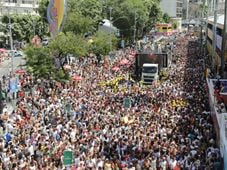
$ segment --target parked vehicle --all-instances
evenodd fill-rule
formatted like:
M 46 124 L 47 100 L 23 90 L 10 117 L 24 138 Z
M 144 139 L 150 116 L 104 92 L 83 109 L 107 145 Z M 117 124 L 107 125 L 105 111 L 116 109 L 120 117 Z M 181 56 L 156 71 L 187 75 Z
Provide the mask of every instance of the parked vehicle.
M 21 51 L 16 50 L 12 50 L 9 52 L 10 56 L 16 57 L 20 57 L 24 56 L 23 52 Z
M 44 46 L 48 46 L 49 42 L 48 38 L 44 38 L 42 41 L 42 45 Z

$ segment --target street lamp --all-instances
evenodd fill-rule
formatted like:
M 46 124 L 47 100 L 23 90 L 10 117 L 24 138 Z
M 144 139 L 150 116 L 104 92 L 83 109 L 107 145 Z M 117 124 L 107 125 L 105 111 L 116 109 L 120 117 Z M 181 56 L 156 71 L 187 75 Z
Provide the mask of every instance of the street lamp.
M 13 73 L 14 69 L 14 54 L 13 49 L 14 51 L 13 44 L 12 29 L 12 25 L 11 21 L 10 12 L 9 13 L 10 9 L 8 8 L 6 8 L 8 13 L 7 14 L 9 15 L 5 15 L 8 17 L 8 24 L 7 24 L 5 29 L 8 33 L 9 34 L 10 48 L 11 54 L 10 52 L 11 56 L 11 70 L 12 68 L 11 73 Z
M 10 41 L 11 56 L 11 64 L 12 74 L 14 70 L 13 66 L 14 68 L 14 59 L 13 44 L 12 29 L 11 18 L 9 15 L 9 27 Z
M 112 51 L 112 19 L 111 14 L 112 16 L 112 9 L 114 8 L 111 7 L 109 8 L 110 12 L 110 20 L 109 18 L 110 22 L 110 51 Z
M 137 20 L 136 16 L 136 12 L 135 10 L 134 19 L 134 30 L 133 43 L 136 44 L 136 18 Z

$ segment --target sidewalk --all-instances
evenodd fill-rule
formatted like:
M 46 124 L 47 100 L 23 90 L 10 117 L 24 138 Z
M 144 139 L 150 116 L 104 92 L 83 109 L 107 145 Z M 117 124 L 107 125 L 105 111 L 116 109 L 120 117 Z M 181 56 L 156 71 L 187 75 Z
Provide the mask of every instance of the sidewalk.
M 5 75 L 9 74 L 12 68 L 12 60 L 10 59 L 8 60 L 6 60 L 1 63 L 0 64 L 0 80 L 1 80 L 3 75 Z M 6 105 L 3 110 L 3 114 L 6 110 L 8 113 L 12 113 L 13 111 L 16 107 L 16 100 L 12 102 L 8 102 L 4 105 Z M 13 61 L 14 70 L 16 70 L 21 66 L 19 65 L 23 64 L 23 59 L 20 57 L 15 57 Z
M 7 111 L 10 115 L 14 110 L 15 110 L 16 106 L 12 106 L 14 105 L 10 102 L 9 102 L 7 103 L 6 104 L 6 105 L 3 110 L 3 113 Z

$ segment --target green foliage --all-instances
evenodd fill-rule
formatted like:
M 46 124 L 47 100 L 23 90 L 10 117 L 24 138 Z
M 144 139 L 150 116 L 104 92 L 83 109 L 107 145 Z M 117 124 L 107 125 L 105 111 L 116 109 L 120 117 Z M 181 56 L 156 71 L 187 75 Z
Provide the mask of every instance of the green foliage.
M 177 29 L 178 25 L 177 22 L 173 22 L 173 28 L 176 29 Z
M 64 27 L 64 32 L 70 32 L 70 31 L 76 34 L 83 34 L 89 32 L 94 32 L 97 30 L 99 22 L 100 22 L 102 18 L 101 17 L 102 13 L 101 9 L 101 5 L 100 1 L 94 0 L 76 0 L 78 1 L 73 0 L 69 0 L 67 3 L 67 15 Z
M 47 79 L 51 77 L 54 72 L 55 74 L 54 61 L 53 56 L 52 58 L 50 49 L 41 47 L 38 47 L 28 46 L 25 51 L 26 61 L 27 70 L 32 73 L 35 77 L 40 78 L 47 78 Z
M 207 15 L 208 11 L 208 7 L 205 3 L 204 1 L 203 4 L 200 5 L 201 12 L 200 10 L 202 17 L 205 17 Z
M 41 21 L 39 16 L 29 15 L 12 15 L 10 16 L 3 16 L 2 19 L 2 23 L 6 25 L 9 23 L 9 17 L 11 18 L 12 28 L 12 35 L 14 40 L 22 41 L 23 40 L 29 42 L 34 35 L 39 35 L 37 36 L 42 37 L 47 33 L 43 30 L 46 30 L 47 25 Z M 5 34 L 8 30 L 4 30 Z
M 49 79 L 52 78 L 55 80 L 60 81 L 65 81 L 69 80 L 69 76 L 68 72 L 65 72 L 63 68 L 64 67 L 58 68 L 55 65 L 55 58 L 53 54 L 53 50 L 49 48 L 41 47 L 28 46 L 25 51 L 26 57 L 26 63 L 27 71 L 29 72 L 37 78 Z
M 109 0 L 106 4 L 106 9 L 103 10 L 108 14 L 111 12 L 108 8 L 109 7 L 113 7 L 112 14 L 112 21 L 116 21 L 117 22 L 113 22 L 114 26 L 115 26 L 120 29 L 121 36 L 125 37 L 126 38 L 132 39 L 134 33 L 135 25 L 135 21 L 136 23 L 136 36 L 141 37 L 147 32 L 149 32 L 156 22 L 162 19 L 162 14 L 159 6 L 160 0 L 127 0 L 123 1 L 117 0 Z M 125 18 L 118 21 L 117 21 L 120 18 Z M 108 17 L 109 19 L 109 15 L 106 15 Z
M 73 32 L 75 34 L 84 34 L 88 32 L 93 29 L 93 24 L 92 20 L 88 17 L 84 16 L 81 14 L 77 12 L 72 12 L 74 13 L 69 13 L 66 20 L 63 30 L 65 32 Z
M 39 3 L 38 12 L 44 22 L 45 21 L 47 24 L 47 9 L 49 2 L 49 0 L 43 0 L 39 1 Z
M 87 55 L 87 51 L 88 47 L 86 40 L 85 39 L 84 40 L 82 35 L 76 35 L 71 32 L 66 32 L 68 33 L 59 33 L 50 43 L 49 47 L 55 56 L 55 57 L 59 58 L 63 58 L 68 54 L 72 54 L 79 57 Z
M 111 35 L 105 32 L 98 31 L 92 38 L 92 42 L 93 41 L 90 45 L 90 52 L 97 54 L 104 55 L 110 54 L 109 53 L 110 51 L 116 48 L 117 43 L 117 39 L 116 38 L 113 34 Z
M 165 23 L 169 23 L 170 21 L 170 16 L 166 13 L 164 13 L 163 16 L 163 20 Z

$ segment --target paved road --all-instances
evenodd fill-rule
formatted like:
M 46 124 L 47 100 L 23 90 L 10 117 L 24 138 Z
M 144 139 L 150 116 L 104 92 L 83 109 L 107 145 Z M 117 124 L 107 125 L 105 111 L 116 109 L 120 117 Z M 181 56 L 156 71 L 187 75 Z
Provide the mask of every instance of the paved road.
M 0 77 L 4 76 L 2 75 L 7 75 L 12 69 L 12 59 L 8 59 L 10 60 L 6 60 L 0 64 Z M 19 67 L 25 63 L 25 62 L 23 58 L 21 57 L 15 57 L 13 61 L 13 65 L 14 71 L 21 68 Z
M 12 59 L 8 59 L 10 60 L 5 60 L 4 62 L 0 63 L 0 80 L 4 74 L 5 75 L 9 74 L 12 70 Z M 25 60 L 21 57 L 15 57 L 13 61 L 13 70 L 16 71 L 17 69 L 21 69 L 23 64 L 25 63 Z M 13 101 L 8 103 L 7 102 L 5 109 L 4 107 L 4 111 L 8 111 L 10 113 L 13 111 L 16 106 L 15 102 L 17 101 Z

